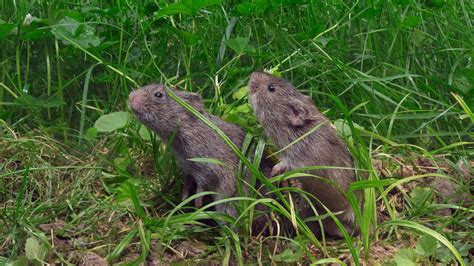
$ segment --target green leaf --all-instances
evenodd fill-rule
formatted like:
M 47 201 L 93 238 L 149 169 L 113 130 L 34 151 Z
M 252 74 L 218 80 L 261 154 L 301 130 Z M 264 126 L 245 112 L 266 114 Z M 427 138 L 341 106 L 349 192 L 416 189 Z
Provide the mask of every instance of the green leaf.
M 137 215 L 141 218 L 145 218 L 146 216 L 145 209 L 144 211 L 143 205 L 138 196 L 138 190 L 132 179 L 128 179 L 120 185 L 119 189 L 117 192 L 117 198 L 118 202 L 119 202 L 125 206 L 133 207 L 133 211 L 134 210 L 136 215 Z
M 14 24 L 7 23 L 4 21 L 0 19 L 0 40 L 4 38 L 6 36 L 16 27 Z
M 435 238 L 446 247 L 448 248 L 461 265 L 465 265 L 463 260 L 459 252 L 453 244 L 447 240 L 444 236 L 437 232 L 427 227 L 412 221 L 402 220 L 391 220 L 389 221 L 384 223 L 380 226 L 402 226 L 417 230 L 418 231 L 425 234 L 429 235 Z
M 425 2 L 426 6 L 430 7 L 431 8 L 439 8 L 443 7 L 446 3 L 446 0 L 426 0 Z
M 436 250 L 438 245 L 438 241 L 433 237 L 429 235 L 424 235 L 418 242 L 416 246 L 416 254 L 417 254 L 424 257 L 428 257 L 432 255 L 433 255 Z
M 267 9 L 273 7 L 271 6 L 277 7 L 278 5 L 277 1 L 271 2 L 273 1 L 263 0 L 255 0 L 251 2 L 245 2 L 238 4 L 236 8 L 237 12 L 244 16 L 253 15 L 264 13 Z
M 236 52 L 239 53 L 252 52 L 250 53 L 256 52 L 256 50 L 253 46 L 249 44 L 249 40 L 248 38 L 238 37 L 236 38 L 227 40 L 226 45 Z
M 82 48 L 96 47 L 100 45 L 101 41 L 95 34 L 95 29 L 90 26 L 85 24 L 66 16 L 62 19 L 57 22 L 53 27 L 52 32 L 56 38 L 62 41 L 65 45 L 69 44 L 74 43 Z
M 393 2 L 394 3 L 403 7 L 404 7 L 414 2 L 412 1 L 414 0 L 392 0 Z
M 456 87 L 458 89 L 464 94 L 467 94 L 469 91 L 474 90 L 474 68 L 461 68 L 463 69 L 458 69 L 454 74 L 453 80 Z
M 155 15 L 156 18 L 160 18 L 166 16 L 174 15 L 179 14 L 190 15 L 194 16 L 198 13 L 200 9 L 211 5 L 220 4 L 223 0 L 184 0 L 184 1 L 176 3 L 171 4 L 159 10 Z
M 156 18 L 161 18 L 161 17 L 173 15 L 178 14 L 192 15 L 192 12 L 190 8 L 189 7 L 182 3 L 173 3 L 159 10 L 155 15 Z
M 238 113 L 249 113 L 251 109 L 250 110 L 250 105 L 247 103 L 240 105 L 235 108 L 235 111 Z
M 44 260 L 47 254 L 48 250 L 48 248 L 43 244 L 38 241 L 36 237 L 31 237 L 26 240 L 25 247 L 25 254 L 30 261 L 36 260 Z
M 429 38 L 427 34 L 421 30 L 415 29 L 412 33 L 410 37 L 410 38 L 415 45 L 418 46 L 429 45 L 433 42 L 431 38 Z
M 110 254 L 108 255 L 107 260 L 107 261 L 112 262 L 120 257 L 120 256 L 124 251 L 130 244 L 136 236 L 138 234 L 138 230 L 136 229 L 134 229 L 128 233 L 120 242 Z
M 433 192 L 431 188 L 423 187 L 416 187 L 416 188 L 412 190 L 410 194 L 411 198 L 412 205 L 416 207 L 417 208 L 424 206 L 428 203 L 429 203 L 433 200 L 434 196 Z
M 96 138 L 98 132 L 97 128 L 93 127 L 91 127 L 87 129 L 85 136 L 87 139 L 92 140 Z
M 284 252 L 279 254 L 274 257 L 274 260 L 278 262 L 291 263 L 298 261 L 301 257 L 302 253 L 302 250 L 301 249 L 297 249 L 296 252 L 290 249 L 286 249 Z
M 245 98 L 247 95 L 249 90 L 248 86 L 243 86 L 245 87 L 242 87 L 237 91 L 233 93 L 232 98 L 236 100 L 239 100 Z
M 151 140 L 151 136 L 150 132 L 147 128 L 147 127 L 142 124 L 139 130 L 139 134 L 142 140 L 146 140 L 147 141 Z
M 250 2 L 244 2 L 239 4 L 238 4 L 236 8 L 237 12 L 241 14 L 242 15 L 250 15 L 254 13 L 255 13 L 255 4 Z
M 454 258 L 453 254 L 450 251 L 447 247 L 443 246 L 439 248 L 438 249 L 436 252 L 436 259 L 445 264 L 451 263 Z
M 116 112 L 104 115 L 98 118 L 94 125 L 98 132 L 112 132 L 122 128 L 126 126 L 126 125 L 130 119 L 130 113 L 122 111 L 118 112 Z
M 421 23 L 422 19 L 420 17 L 412 16 L 408 16 L 400 23 L 400 27 L 407 28 L 413 28 L 417 26 Z
M 198 158 L 193 158 L 187 159 L 187 160 L 200 163 L 209 163 L 214 164 L 223 165 L 225 164 L 221 161 L 217 159 L 212 158 L 208 158 L 200 157 L 202 158 L 196 157 Z
M 412 249 L 400 249 L 397 253 L 394 258 L 394 260 L 398 266 L 415 266 L 417 265 L 416 260 L 417 262 L 417 256 L 414 250 Z
M 333 124 L 335 127 L 338 134 L 342 136 L 351 137 L 352 135 L 352 131 L 350 127 L 346 122 L 346 121 L 342 119 L 339 119 L 335 121 L 334 120 Z M 361 126 L 353 122 L 355 128 L 363 130 L 365 129 Z
M 6 264 L 2 264 L 3 262 L 4 261 L 0 261 L 0 265 L 7 265 L 18 266 L 22 266 L 29 265 L 28 263 L 28 259 L 25 255 L 17 257 L 11 264 L 4 263 Z

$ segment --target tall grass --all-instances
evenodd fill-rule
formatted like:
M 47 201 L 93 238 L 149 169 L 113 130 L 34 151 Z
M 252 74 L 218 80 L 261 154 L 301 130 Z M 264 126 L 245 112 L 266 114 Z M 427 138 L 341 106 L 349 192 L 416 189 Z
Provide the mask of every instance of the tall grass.
M 0 155 L 1 241 L 0 257 L 16 259 L 25 254 L 25 243 L 33 236 L 55 253 L 59 261 L 78 262 L 77 258 L 63 250 L 51 246 L 51 240 L 38 229 L 39 225 L 58 220 L 66 221 L 59 236 L 74 239 L 67 231 L 80 224 L 87 224 L 78 233 L 102 244 L 77 248 L 82 251 L 96 248 L 110 261 L 127 260 L 142 263 L 151 254 L 164 255 L 178 240 L 195 239 L 206 241 L 208 249 L 201 259 L 213 260 L 220 253 L 218 261 L 244 263 L 244 253 L 260 263 L 300 261 L 341 262 L 341 254 L 350 252 L 355 263 L 371 260 L 371 247 L 382 241 L 389 246 L 396 240 L 413 246 L 405 227 L 432 236 L 449 250 L 461 264 L 462 246 L 458 243 L 470 238 L 472 211 L 456 203 L 449 206 L 458 209 L 452 217 L 444 219 L 426 214 L 411 215 L 416 206 L 409 207 L 414 196 L 403 188 L 404 184 L 434 176 L 448 176 L 443 172 L 388 178 L 373 166 L 373 158 L 422 157 L 436 163 L 442 155 L 454 165 L 461 161 L 473 161 L 474 92 L 472 4 L 464 0 L 428 1 L 395 0 L 389 1 L 234 1 L 186 1 L 171 3 L 152 1 L 95 1 L 85 5 L 80 1 L 4 1 L 0 3 L 0 44 L 2 48 L 0 64 Z M 179 203 L 179 171 L 167 147 L 132 120 L 125 118 L 123 127 L 111 133 L 98 133 L 93 123 L 102 115 L 127 109 L 127 96 L 134 87 L 153 82 L 177 84 L 182 89 L 201 93 L 210 112 L 245 128 L 251 136 L 260 137 L 262 131 L 252 114 L 242 90 L 251 72 L 266 68 L 278 72 L 311 97 L 319 108 L 334 121 L 341 118 L 349 132 L 346 141 L 355 160 L 360 180 L 352 185 L 347 197 L 356 205 L 353 191 L 364 190 L 364 209 L 356 216 L 361 229 L 361 238 L 346 238 L 335 245 L 345 252 L 333 252 L 331 241 L 316 238 L 294 212 L 291 203 L 279 189 L 256 168 L 263 153 L 264 142 L 261 137 L 251 160 L 217 128 L 199 113 L 193 112 L 220 135 L 232 148 L 252 175 L 252 182 L 261 181 L 280 201 L 254 194 L 226 200 L 241 203 L 241 216 L 236 219 L 211 211 L 208 206 L 189 212 L 191 199 Z M 282 231 L 277 238 L 251 238 L 249 229 L 256 204 L 263 204 L 295 223 L 298 236 L 290 241 Z M 202 222 L 205 217 L 227 222 L 214 227 Z M 396 186 L 401 192 L 402 206 L 391 194 Z M 381 224 L 380 208 L 386 208 L 389 221 Z M 459 175 L 454 178 L 469 191 L 471 185 Z M 95 231 L 103 227 L 107 229 L 104 237 L 93 236 Z M 315 245 L 322 256 L 308 250 L 309 243 Z M 124 258 L 132 249 L 137 255 L 132 258 Z M 115 219 L 122 221 L 112 226 L 104 225 Z M 293 178 L 290 173 L 278 178 Z M 435 203 L 426 207 L 439 208 Z M 158 246 L 159 252 L 149 251 Z M 238 226 L 240 234 L 231 227 Z M 448 227 L 455 232 L 441 230 Z

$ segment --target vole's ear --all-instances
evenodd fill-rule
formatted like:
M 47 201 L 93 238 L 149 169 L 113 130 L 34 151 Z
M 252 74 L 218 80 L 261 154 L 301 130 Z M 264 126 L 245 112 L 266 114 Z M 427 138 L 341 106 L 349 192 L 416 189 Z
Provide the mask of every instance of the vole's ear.
M 202 102 L 201 96 L 199 94 L 193 93 L 188 93 L 182 98 L 185 100 L 191 105 L 199 112 L 202 114 L 205 114 L 206 112 L 205 108 Z
M 306 125 L 311 123 L 316 120 L 316 117 L 307 106 L 308 106 L 307 103 L 300 100 L 295 99 L 290 102 L 289 106 L 289 111 L 287 115 L 289 121 L 288 121 L 291 126 L 296 128 L 305 126 Z

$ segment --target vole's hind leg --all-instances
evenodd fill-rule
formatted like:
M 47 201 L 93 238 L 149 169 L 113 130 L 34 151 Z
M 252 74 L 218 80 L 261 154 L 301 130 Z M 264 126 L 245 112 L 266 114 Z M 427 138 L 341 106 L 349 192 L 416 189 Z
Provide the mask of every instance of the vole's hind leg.
M 184 200 L 193 195 L 201 192 L 204 191 L 202 187 L 196 182 L 194 177 L 191 175 L 186 175 L 183 180 L 182 193 L 182 200 Z M 203 197 L 199 197 L 194 200 L 194 206 L 197 208 L 201 208 L 203 204 Z M 195 188 L 195 193 L 193 193 L 194 191 L 194 186 Z
M 193 187 L 195 183 L 195 180 L 193 176 L 191 175 L 186 175 L 183 177 L 182 194 L 182 200 L 184 200 L 188 198 L 192 193 Z
M 199 197 L 194 200 L 195 202 L 195 204 L 194 204 L 196 208 L 201 208 L 203 204 L 203 197 L 201 197 L 203 196 Z M 197 194 L 204 191 L 204 190 L 201 186 L 197 185 L 196 190 L 196 194 Z
M 233 187 L 229 185 L 224 182 L 221 182 L 216 190 L 218 194 L 213 196 L 215 201 L 216 201 L 228 198 L 235 196 L 235 183 Z M 216 210 L 220 212 L 228 214 L 229 216 L 236 217 L 237 213 L 234 206 L 233 206 L 232 202 L 227 202 L 225 203 L 216 205 Z

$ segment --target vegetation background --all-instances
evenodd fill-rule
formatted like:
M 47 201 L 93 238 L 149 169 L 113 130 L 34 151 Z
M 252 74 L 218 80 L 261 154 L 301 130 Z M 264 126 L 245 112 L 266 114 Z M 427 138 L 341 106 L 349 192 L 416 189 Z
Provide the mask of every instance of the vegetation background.
M 468 0 L 255 0 L 246 2 L 213 0 L 151 1 L 6 0 L 0 2 L 0 262 L 18 265 L 47 263 L 102 264 L 123 262 L 129 264 L 186 261 L 196 263 L 358 263 L 399 265 L 473 263 L 472 181 L 474 162 L 474 67 L 473 2 Z M 250 237 L 248 226 L 252 216 L 247 211 L 236 221 L 205 209 L 195 210 L 179 200 L 180 175 L 168 149 L 129 115 L 127 104 L 128 94 L 135 87 L 153 82 L 178 84 L 181 89 L 201 93 L 210 112 L 245 127 L 255 138 L 255 154 L 261 156 L 264 139 L 247 103 L 245 86 L 252 71 L 266 69 L 283 76 L 312 98 L 319 108 L 332 120 L 345 139 L 356 161 L 356 167 L 368 171 L 350 189 L 364 189 L 365 210 L 358 218 L 362 231 L 361 237 L 339 240 L 317 239 L 298 222 L 299 232 L 296 237 Z M 201 219 L 209 216 L 230 221 L 229 226 L 203 223 Z M 269 205 L 275 213 L 284 213 L 287 208 L 255 197 L 254 201 Z M 241 228 L 237 235 L 232 226 Z

